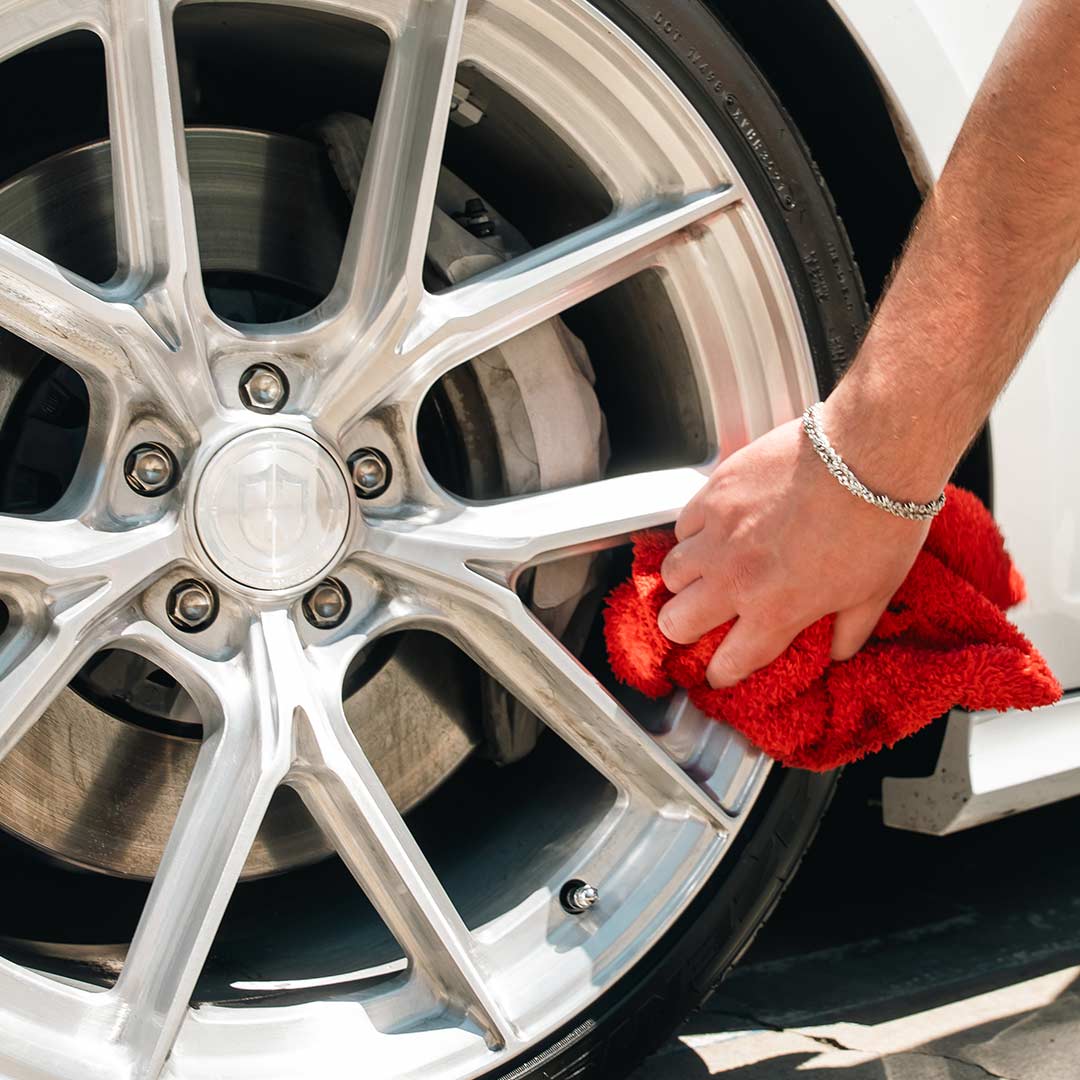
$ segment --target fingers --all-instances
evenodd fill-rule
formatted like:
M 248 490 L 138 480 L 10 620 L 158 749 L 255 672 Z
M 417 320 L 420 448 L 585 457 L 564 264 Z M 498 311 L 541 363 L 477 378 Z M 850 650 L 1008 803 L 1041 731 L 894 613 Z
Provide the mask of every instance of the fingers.
M 681 644 L 690 644 L 697 641 L 703 634 L 735 617 L 736 612 L 730 608 L 730 602 L 718 594 L 716 587 L 699 578 L 680 592 L 661 609 L 658 618 L 659 629 L 669 640 Z
M 753 618 L 744 616 L 739 618 L 714 654 L 706 670 L 706 678 L 710 685 L 717 689 L 733 686 L 757 670 L 767 665 L 784 651 L 795 637 L 795 631 L 755 622 Z
M 701 491 L 683 508 L 675 524 L 675 534 L 678 541 L 683 542 L 701 531 L 705 524 L 705 512 Z
M 791 644 L 797 634 L 789 627 L 781 628 L 755 621 L 752 616 L 742 616 L 736 622 L 714 654 L 706 671 L 706 679 L 716 689 L 732 686 L 773 661 Z M 709 630 L 735 616 L 717 617 L 718 607 L 707 585 L 700 580 L 681 592 L 661 610 L 660 628 L 670 640 L 683 644 L 692 643 Z M 847 660 L 859 650 L 870 636 L 887 605 L 887 601 L 873 600 L 840 613 L 836 619 L 831 653 L 833 660 Z
M 661 575 L 665 585 L 672 593 L 678 593 L 703 576 L 702 571 L 702 557 L 707 554 L 704 550 L 703 537 L 698 534 L 676 545 L 666 556 L 661 567 Z
M 839 661 L 846 660 L 858 652 L 868 639 L 887 606 L 888 601 L 874 599 L 839 613 L 835 620 L 831 650 L 831 659 Z

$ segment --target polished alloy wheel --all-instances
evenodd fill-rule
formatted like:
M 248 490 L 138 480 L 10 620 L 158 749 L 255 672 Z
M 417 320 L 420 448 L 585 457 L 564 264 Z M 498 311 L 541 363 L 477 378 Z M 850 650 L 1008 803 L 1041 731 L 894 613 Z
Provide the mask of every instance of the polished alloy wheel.
M 12 955 L 0 962 L 0 1074 L 93 1077 L 341 1076 L 454 1077 L 480 1076 L 520 1057 L 620 980 L 669 929 L 724 859 L 766 781 L 768 763 L 728 729 L 707 722 L 682 699 L 632 715 L 579 657 L 537 598 L 546 568 L 578 562 L 584 582 L 598 553 L 624 545 L 634 530 L 672 522 L 716 458 L 800 411 L 816 394 L 815 368 L 787 273 L 760 210 L 721 146 L 686 98 L 638 46 L 583 0 L 322 0 L 295 7 L 373 26 L 389 40 L 389 58 L 369 138 L 332 144 L 360 152 L 354 210 L 335 279 L 314 308 L 281 322 L 227 320 L 210 300 L 196 166 L 219 150 L 268 155 L 269 135 L 185 130 L 172 3 L 153 0 L 21 0 L 0 13 L 3 58 L 76 28 L 90 28 L 105 44 L 111 141 L 83 150 L 83 165 L 110 166 L 119 270 L 106 284 L 93 284 L 9 237 L 0 237 L 0 324 L 80 375 L 90 407 L 84 447 L 66 493 L 45 513 L 0 515 L 0 749 L 10 793 L 0 798 L 3 826 L 54 861 L 152 883 L 132 939 L 112 966 L 98 953 L 80 970 L 77 950 Z M 451 373 L 542 328 L 566 336 L 562 315 L 622 283 L 647 280 L 640 315 L 662 305 L 682 340 L 653 343 L 679 357 L 702 442 L 696 460 L 575 483 L 541 475 L 537 491 L 509 499 L 465 497 L 422 446 L 425 408 Z M 401 815 L 437 785 L 409 793 L 389 756 L 376 758 L 349 708 L 349 679 L 382 642 L 413 631 L 449 640 L 559 740 L 578 790 L 519 886 L 459 911 L 466 887 L 450 885 Z M 139 657 L 182 689 L 192 731 L 161 735 L 189 764 L 159 844 L 139 849 L 136 834 L 110 852 L 78 839 L 86 804 L 61 821 L 42 806 L 20 816 L 21 777 L 56 760 L 32 741 L 86 713 L 88 664 L 114 653 Z M 436 285 L 430 275 L 448 116 L 471 106 L 459 89 L 462 68 L 480 74 L 570 149 L 610 202 L 600 219 L 527 251 L 471 262 Z M 333 849 L 397 947 L 358 953 L 352 966 L 285 977 L 231 975 L 229 995 L 199 992 L 200 976 L 238 882 L 309 865 Z M 478 739 L 440 728 L 438 776 L 453 773 Z M 482 202 L 461 220 L 481 240 L 490 221 Z M 309 817 L 279 809 L 281 787 L 297 792 Z M 104 735 L 95 750 L 106 763 L 117 745 Z M 270 835 L 268 812 L 292 823 Z

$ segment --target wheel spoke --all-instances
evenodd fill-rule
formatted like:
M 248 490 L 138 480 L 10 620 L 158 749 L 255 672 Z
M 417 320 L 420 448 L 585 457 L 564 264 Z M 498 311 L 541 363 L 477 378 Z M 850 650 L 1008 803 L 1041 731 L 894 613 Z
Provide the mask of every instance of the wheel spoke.
M 107 46 L 111 140 L 118 243 L 121 266 L 135 281 L 140 292 L 151 284 L 164 284 L 174 302 L 181 298 L 186 278 L 199 276 L 198 253 L 187 169 L 185 138 L 169 9 L 161 0 L 110 0 L 110 20 Z
M 448 524 L 423 525 L 410 531 L 371 528 L 365 550 L 356 557 L 398 584 L 401 593 L 424 597 L 424 619 L 454 640 L 495 678 L 623 791 L 644 793 L 651 803 L 666 812 L 688 807 L 720 830 L 731 830 L 731 821 L 714 800 L 679 767 L 561 643 L 530 613 L 512 588 L 517 568 L 561 551 L 577 552 L 616 541 L 631 530 L 672 521 L 679 508 L 705 481 L 697 470 L 686 469 L 606 481 L 465 510 Z M 542 530 L 538 539 L 532 538 L 531 529 Z M 618 509 L 634 505 L 632 515 Z
M 147 402 L 182 422 L 192 434 L 199 419 L 209 416 L 215 405 L 207 391 L 210 385 L 193 341 L 181 348 L 168 341 L 147 321 L 146 312 L 112 298 L 106 291 L 10 239 L 0 235 L 0 325 L 70 366 L 84 378 L 93 401 L 105 416 L 128 418 Z
M 737 203 L 741 197 L 736 187 L 728 186 L 675 201 L 654 202 L 637 209 L 618 213 L 601 222 L 495 268 L 445 293 L 425 296 L 405 339 L 397 348 L 376 351 L 357 365 L 342 365 L 327 380 L 316 406 L 333 428 L 391 396 L 419 402 L 434 382 L 448 371 L 647 268 L 654 260 L 657 252 L 687 228 Z
M 474 941 L 349 727 L 338 697 L 331 701 L 324 697 L 311 702 L 297 717 L 298 756 L 292 781 L 314 817 L 419 973 L 444 1002 L 476 1023 L 493 1049 L 514 1045 L 518 1036 L 491 995 Z
M 676 764 L 582 664 L 533 615 L 514 593 L 492 582 L 479 581 L 475 600 L 463 602 L 458 595 L 448 599 L 445 630 L 486 670 L 627 796 L 643 796 L 662 813 L 683 816 L 688 812 L 700 817 L 721 832 L 733 833 L 733 822 L 712 797 Z
M 167 519 L 143 528 L 121 532 L 110 532 L 93 528 L 77 519 L 53 520 L 0 515 L 0 587 L 5 579 L 20 577 L 30 578 L 48 587 L 57 587 L 89 581 L 112 584 L 114 594 L 125 591 L 128 582 L 145 580 L 151 573 L 179 554 L 180 548 L 175 520 Z
M 689 777 L 578 660 L 531 614 L 513 589 L 517 569 L 563 553 L 578 553 L 617 542 L 636 529 L 670 522 L 706 479 L 695 469 L 677 469 L 610 480 L 494 504 L 468 506 L 447 522 L 421 526 L 410 531 L 382 527 L 370 529 L 365 551 L 357 556 L 398 583 L 403 592 L 425 597 L 425 618 L 458 644 L 495 678 L 624 792 L 641 793 L 665 813 L 691 811 L 724 832 L 732 830 L 732 822 L 708 793 Z
M 110 0 L 107 49 L 110 123 L 119 262 L 126 292 L 169 350 L 166 384 L 160 388 L 166 405 L 196 423 L 212 416 L 218 404 L 202 343 L 192 329 L 192 312 L 204 302 L 195 220 L 187 162 L 186 141 L 171 17 L 174 4 L 165 0 Z
M 0 236 L 0 325 L 73 367 L 93 386 L 107 388 L 126 397 L 132 394 L 137 381 L 134 373 L 144 365 L 162 343 L 129 304 L 109 301 L 98 287 L 9 238 Z
M 450 108 L 467 0 L 410 0 L 407 17 L 394 42 L 373 127 L 371 147 L 365 165 L 340 272 L 339 289 L 361 333 L 401 302 L 417 304 L 423 291 L 422 272 Z
M 0 596 L 13 596 L 15 627 L 0 650 L 0 761 L 8 753 L 92 654 L 115 638 L 120 629 L 112 620 L 123 604 L 181 554 L 174 524 L 167 522 L 123 534 L 104 534 L 75 521 L 49 522 L 0 517 Z
M 16 745 L 83 665 L 109 638 L 109 627 L 101 625 L 101 615 L 108 586 L 89 587 L 87 594 L 52 620 L 46 633 L 25 647 L 18 634 L 0 653 L 0 761 Z
M 207 733 L 118 982 L 113 991 L 123 1020 L 118 1038 L 132 1058 L 134 1080 L 156 1078 L 184 1021 L 194 987 L 272 796 L 288 771 L 291 727 L 290 680 L 294 670 L 280 666 L 289 656 L 278 648 L 286 613 L 274 612 L 253 627 L 245 654 L 230 663 L 212 663 L 184 654 L 157 629 L 145 624 L 132 628 L 126 639 L 168 666 L 171 657 L 177 677 L 190 676 L 184 684 L 201 707 Z
M 37 45 L 88 25 L 94 25 L 100 11 L 98 0 L 38 0 L 30 18 L 24 5 L 17 3 L 0 4 L 0 64 Z
M 455 289 L 431 298 L 430 305 L 441 325 L 434 335 L 442 364 L 452 365 L 492 348 L 649 266 L 657 251 L 685 229 L 740 201 L 739 189 L 729 185 L 714 191 L 696 194 L 677 201 L 664 200 L 616 214 L 582 231 L 497 267 Z
M 420 566 L 425 564 L 452 576 L 463 563 L 502 583 L 509 583 L 521 568 L 560 557 L 617 546 L 635 531 L 670 524 L 706 481 L 705 473 L 689 467 L 626 476 L 490 503 L 456 504 L 444 521 L 409 530 L 382 527 L 370 529 L 365 542 L 366 551 L 376 560 Z

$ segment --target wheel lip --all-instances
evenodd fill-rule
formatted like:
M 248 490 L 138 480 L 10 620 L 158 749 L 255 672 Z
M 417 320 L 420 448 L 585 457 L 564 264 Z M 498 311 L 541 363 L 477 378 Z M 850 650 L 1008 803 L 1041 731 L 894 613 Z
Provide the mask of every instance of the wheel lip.
M 0 971 L 6 976 L 15 975 L 16 981 L 29 997 L 47 998 L 57 1005 L 63 1000 L 70 1008 L 67 1017 L 79 1038 L 58 1041 L 52 1026 L 46 1034 L 44 1022 L 39 1026 L 40 1047 L 53 1047 L 56 1057 L 70 1049 L 71 1059 L 88 1065 L 84 1037 L 96 1034 L 102 1039 L 94 1066 L 104 1073 L 123 1075 L 125 1063 L 117 1047 L 108 1043 L 108 992 L 88 998 L 69 993 L 72 988 L 60 986 L 53 980 L 2 961 Z M 252 1029 L 239 1039 L 247 1049 L 281 1053 L 283 1063 L 289 1051 L 298 1052 L 295 1042 L 298 1028 L 309 1018 L 312 1022 L 303 1039 L 303 1056 L 296 1064 L 309 1076 L 313 1061 L 329 1076 L 341 1075 L 350 1059 L 344 1043 L 332 1036 L 324 1021 L 316 1019 L 309 1008 L 299 1007 L 269 1007 L 264 1013 L 278 1015 L 287 1034 L 280 1034 L 262 1044 L 259 1035 L 265 1035 L 268 1022 L 264 1016 L 253 1023 L 251 1017 L 244 1017 Z M 177 1045 L 172 1069 L 175 1074 L 194 1077 L 214 1075 L 220 1059 L 211 1056 L 218 1036 L 212 1029 L 221 1025 L 223 1034 L 238 1036 L 243 1025 L 234 1010 L 208 1005 L 192 1013 Z M 712 852 L 703 851 L 699 870 L 682 891 L 678 900 L 668 904 L 665 910 L 656 912 L 652 923 L 654 931 L 639 951 L 641 956 L 678 915 L 715 868 L 728 843 L 706 845 Z M 479 930 L 478 937 L 493 937 L 497 930 L 510 931 L 520 924 L 520 913 L 515 909 Z M 555 1018 L 528 1029 L 530 1039 L 537 1039 L 557 1027 L 565 1019 Z M 767 764 L 760 769 L 755 783 L 747 786 L 747 811 L 764 779 Z M 643 52 L 624 39 L 623 46 L 630 45 L 639 62 L 658 76 L 660 72 Z M 597 14 L 575 0 L 566 0 L 566 8 L 597 20 Z M 475 1036 L 470 1036 L 457 1047 L 461 1055 L 475 1047 Z M 487 1055 L 481 1068 L 487 1070 L 498 1064 L 496 1057 Z M 451 1072 L 444 1070 L 429 1075 L 463 1076 L 460 1071 Z M 604 20 L 606 33 L 623 35 Z M 614 975 L 607 984 L 591 987 L 597 995 L 613 981 Z M 567 1009 L 580 1010 L 581 1002 L 567 1002 Z M 0 1052 L 13 1061 L 17 1052 L 5 1050 Z M 533 905 L 543 907 L 543 898 L 531 898 Z M 326 1037 L 326 1047 L 319 1045 L 319 1031 Z M 681 102 L 683 97 L 668 83 L 671 90 Z M 786 275 L 781 275 L 781 281 L 791 290 Z M 701 129 L 705 121 L 693 114 Z M 344 8 L 346 5 L 328 4 L 323 6 Z M 684 111 L 693 112 L 687 102 Z M 460 1036 L 468 1036 L 469 1032 L 459 1031 Z M 737 820 L 745 820 L 745 812 Z M 230 578 L 230 588 L 236 587 Z

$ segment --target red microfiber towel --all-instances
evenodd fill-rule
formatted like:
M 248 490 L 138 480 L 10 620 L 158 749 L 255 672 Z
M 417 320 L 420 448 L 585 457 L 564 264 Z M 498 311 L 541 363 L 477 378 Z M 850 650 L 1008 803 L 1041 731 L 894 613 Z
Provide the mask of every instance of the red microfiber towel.
M 825 617 L 803 631 L 779 658 L 730 689 L 713 690 L 705 681 L 706 666 L 733 622 L 714 629 L 693 646 L 674 645 L 661 633 L 656 622 L 660 609 L 671 596 L 660 576 L 661 561 L 676 541 L 670 529 L 635 535 L 632 577 L 609 595 L 604 620 L 609 661 L 617 678 L 654 699 L 682 687 L 704 714 L 731 725 L 767 754 L 787 766 L 824 772 L 894 744 L 958 705 L 969 710 L 1031 708 L 1058 701 L 1062 690 L 1040 654 L 1003 614 L 1024 598 L 1024 583 L 1005 550 L 1003 539 L 986 507 L 971 493 L 950 485 L 946 506 L 933 522 L 925 545 L 864 648 L 848 661 L 834 662 L 829 656 L 834 616 Z

